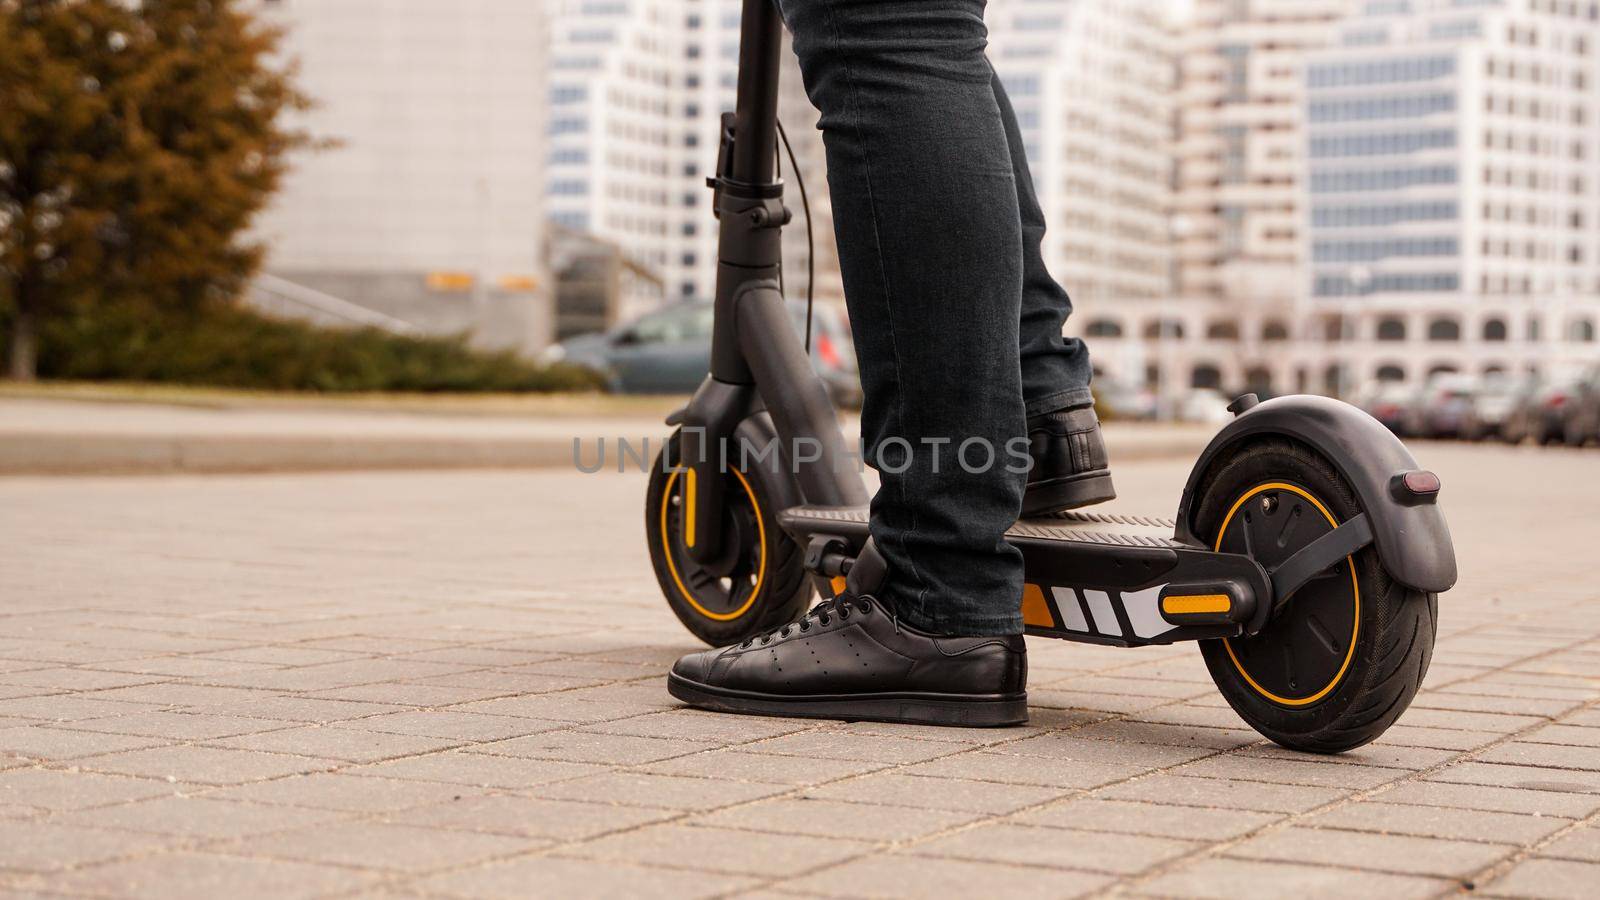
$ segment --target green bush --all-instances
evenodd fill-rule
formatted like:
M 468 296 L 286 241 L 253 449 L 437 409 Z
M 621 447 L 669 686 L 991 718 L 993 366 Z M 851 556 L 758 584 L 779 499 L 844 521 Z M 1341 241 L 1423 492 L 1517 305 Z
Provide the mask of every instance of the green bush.
M 572 366 L 539 366 L 508 352 L 485 352 L 471 349 L 462 338 L 399 337 L 372 329 L 338 330 L 270 318 L 233 306 L 211 307 L 198 314 L 162 313 L 140 306 L 94 305 L 47 322 L 40 335 L 39 376 L 67 380 L 134 381 L 266 390 L 457 392 L 547 392 L 597 389 L 596 376 Z

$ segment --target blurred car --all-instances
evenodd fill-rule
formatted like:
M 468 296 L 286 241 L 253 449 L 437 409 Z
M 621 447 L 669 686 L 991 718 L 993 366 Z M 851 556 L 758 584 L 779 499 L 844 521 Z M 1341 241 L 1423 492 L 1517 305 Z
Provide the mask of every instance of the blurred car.
M 1098 375 L 1093 378 L 1092 387 L 1097 409 L 1104 418 L 1122 420 L 1149 420 L 1156 417 L 1157 405 L 1154 395 L 1150 391 L 1138 388 L 1106 375 Z
M 1235 418 L 1228 408 L 1232 401 L 1217 389 L 1201 388 L 1192 391 L 1180 398 L 1176 406 L 1176 416 L 1179 421 L 1217 425 L 1225 424 Z
M 1418 401 L 1414 406 L 1408 433 L 1413 436 L 1429 438 L 1456 437 L 1461 436 L 1480 384 L 1476 376 L 1457 374 L 1440 374 L 1430 378 L 1420 393 Z
M 575 336 L 548 350 L 542 359 L 547 362 L 562 362 L 590 369 L 600 374 L 611 392 L 639 394 L 690 394 L 705 380 L 709 367 L 715 304 L 709 301 L 687 301 L 653 311 L 606 332 Z M 860 406 L 862 393 L 855 352 L 846 318 L 840 309 L 819 305 L 814 308 L 811 354 L 812 363 L 838 405 L 851 408 Z M 806 313 L 804 303 L 790 303 L 789 307 L 796 334 L 804 337 Z
M 1533 376 L 1514 377 L 1502 376 L 1490 376 L 1485 378 L 1471 400 L 1461 427 L 1461 438 L 1474 441 L 1496 438 L 1516 444 L 1526 437 L 1526 433 L 1514 430 L 1518 423 L 1517 413 L 1542 387 L 1540 380 Z
M 1575 382 L 1570 400 L 1563 405 L 1560 438 L 1569 446 L 1579 447 L 1600 439 L 1600 366 L 1589 370 Z
M 1502 435 L 1508 442 L 1517 443 L 1530 438 L 1540 445 L 1564 439 L 1567 406 L 1574 401 L 1580 392 L 1581 379 L 1573 377 L 1555 379 L 1529 392 L 1521 401 L 1504 428 Z
M 1363 409 L 1391 431 L 1400 436 L 1407 436 L 1415 426 L 1416 413 L 1415 409 L 1419 396 L 1419 388 L 1400 382 L 1386 382 L 1378 385 L 1361 405 Z

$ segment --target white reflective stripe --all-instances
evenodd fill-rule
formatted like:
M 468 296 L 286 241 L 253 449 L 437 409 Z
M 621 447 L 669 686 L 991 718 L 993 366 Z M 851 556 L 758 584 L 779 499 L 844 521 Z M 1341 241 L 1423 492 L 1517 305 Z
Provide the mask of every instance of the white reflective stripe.
M 1112 636 L 1122 636 L 1122 631 L 1115 614 L 1110 596 L 1106 592 L 1094 590 L 1084 590 L 1083 594 L 1088 605 L 1095 624 L 1096 630 L 1102 634 Z
M 1176 628 L 1162 617 L 1160 610 L 1160 594 L 1167 585 L 1159 585 L 1142 591 L 1130 593 L 1125 592 L 1121 594 L 1124 609 L 1134 633 L 1141 638 L 1152 638 Z
M 1089 629 L 1075 591 L 1069 587 L 1052 587 L 1051 591 L 1056 601 L 1057 608 L 1062 617 L 1064 627 L 1071 631 L 1087 633 Z

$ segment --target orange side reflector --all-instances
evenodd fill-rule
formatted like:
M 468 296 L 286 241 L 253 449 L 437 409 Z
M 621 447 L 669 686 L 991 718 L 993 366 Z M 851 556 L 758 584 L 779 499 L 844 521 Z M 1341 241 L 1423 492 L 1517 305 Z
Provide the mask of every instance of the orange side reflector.
M 1028 582 L 1024 587 L 1022 602 L 1022 612 L 1025 626 L 1052 628 L 1056 625 L 1048 603 L 1040 586 Z
M 695 546 L 696 540 L 696 471 L 692 468 L 687 468 L 685 481 L 684 494 L 684 521 L 683 528 L 686 545 L 691 548 Z
M 847 586 L 847 578 L 844 576 L 834 576 L 829 582 L 835 597 L 843 594 Z
M 1213 594 L 1209 595 L 1175 595 L 1162 598 L 1162 612 L 1172 615 L 1221 613 L 1228 613 L 1231 608 L 1231 598 L 1225 594 Z

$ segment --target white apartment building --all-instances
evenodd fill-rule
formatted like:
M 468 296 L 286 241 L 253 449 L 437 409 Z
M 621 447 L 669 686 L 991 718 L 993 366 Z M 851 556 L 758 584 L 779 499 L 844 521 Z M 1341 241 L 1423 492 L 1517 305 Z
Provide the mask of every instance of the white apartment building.
M 1153 0 L 991 0 L 986 17 L 990 32 L 989 55 L 1014 105 L 1038 196 L 1047 218 L 1045 263 L 1082 309 L 1100 302 L 1170 296 L 1173 288 L 1172 197 L 1175 81 L 1174 38 L 1165 16 L 1166 4 Z
M 274 309 L 303 302 L 347 310 L 350 303 L 421 332 L 469 332 L 480 345 L 534 351 L 548 341 L 551 327 L 549 289 L 543 270 L 546 16 L 542 5 L 521 0 L 463 0 L 448 4 L 419 0 L 255 0 L 263 19 L 285 27 L 284 55 L 299 62 L 298 83 L 318 104 L 297 122 L 329 146 L 299 153 L 274 204 L 260 217 L 255 232 L 270 246 L 265 269 L 295 288 L 273 301 Z
M 1182 26 L 1181 79 L 1178 125 L 1178 182 L 1174 225 L 1179 247 L 1178 291 L 1182 297 L 1233 301 L 1242 312 L 1275 307 L 1278 315 L 1299 296 L 1301 284 L 1300 183 L 1304 171 L 1303 92 L 1302 67 L 1307 51 L 1327 44 L 1334 36 L 1333 25 L 1360 0 L 1194 0 L 1191 19 Z
M 1438 372 L 1562 374 L 1600 359 L 1596 333 L 1600 310 L 1600 5 L 1594 0 L 1373 0 L 1339 27 L 1337 45 L 1309 56 L 1305 66 L 1308 167 L 1304 224 L 1306 317 L 1317 340 L 1304 362 L 1311 388 L 1345 393 L 1377 381 L 1418 381 Z
M 548 214 L 555 223 L 614 242 L 639 263 L 675 282 L 682 252 L 683 204 L 705 200 L 679 190 L 681 169 L 693 148 L 685 148 L 683 85 L 686 78 L 683 0 L 551 0 L 554 13 L 548 58 L 549 76 L 548 153 L 545 172 Z
M 557 14 L 551 51 L 549 201 L 552 220 L 616 243 L 640 263 L 660 273 L 667 299 L 710 298 L 715 292 L 718 232 L 706 179 L 715 173 L 721 116 L 735 105 L 742 0 L 555 0 Z M 816 219 L 818 296 L 825 300 L 841 298 L 816 112 L 806 100 L 797 65 L 788 52 L 782 78 L 782 115 L 804 172 Z M 805 241 L 800 199 L 790 172 L 787 200 L 797 216 L 785 239 L 787 263 L 795 270 L 786 285 L 793 296 L 804 292 Z

